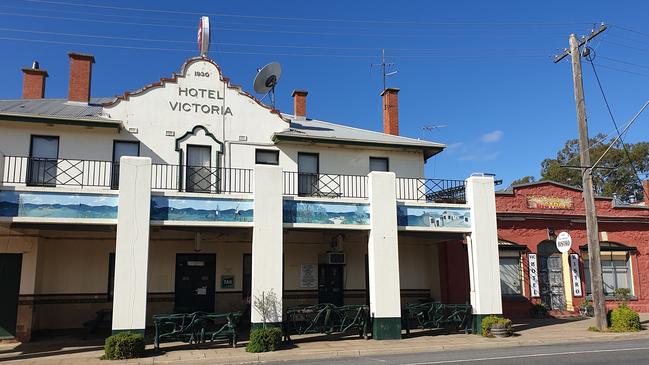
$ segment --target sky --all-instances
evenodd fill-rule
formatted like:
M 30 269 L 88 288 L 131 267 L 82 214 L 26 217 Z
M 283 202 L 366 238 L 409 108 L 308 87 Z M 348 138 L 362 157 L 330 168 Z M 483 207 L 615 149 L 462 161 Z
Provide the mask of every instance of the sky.
M 252 82 L 258 68 L 272 61 L 280 62 L 284 72 L 277 88 L 277 109 L 292 114 L 292 89 L 308 89 L 307 117 L 378 131 L 382 130 L 381 91 L 383 87 L 380 69 L 370 65 L 380 63 L 382 49 L 395 74 L 387 78 L 387 86 L 399 88 L 400 135 L 446 143 L 447 149 L 427 162 L 425 172 L 428 178 L 463 179 L 475 172 L 494 173 L 506 186 L 514 179 L 528 175 L 539 176 L 541 160 L 554 157 L 567 139 L 577 138 L 577 126 L 569 58 L 555 65 L 551 57 L 567 48 L 569 34 L 585 35 L 604 21 L 610 27 L 590 44 L 594 52 L 594 64 L 618 125 L 623 126 L 649 98 L 649 27 L 646 20 L 649 3 L 638 1 L 573 1 L 569 7 L 564 1 L 320 1 L 157 1 L 3 0 L 0 4 L 0 44 L 4 54 L 0 61 L 3 78 L 0 99 L 20 99 L 22 76 L 20 70 L 36 59 L 49 73 L 45 97 L 67 97 L 68 52 L 92 53 L 97 60 L 93 70 L 92 97 L 108 97 L 138 89 L 178 71 L 185 59 L 197 55 L 196 32 L 199 15 L 211 16 L 212 40 L 209 56 L 221 66 L 223 74 L 252 93 Z M 584 61 L 584 84 L 590 135 L 615 133 L 590 63 Z M 626 142 L 644 141 L 649 134 L 649 111 L 638 118 L 625 136 Z

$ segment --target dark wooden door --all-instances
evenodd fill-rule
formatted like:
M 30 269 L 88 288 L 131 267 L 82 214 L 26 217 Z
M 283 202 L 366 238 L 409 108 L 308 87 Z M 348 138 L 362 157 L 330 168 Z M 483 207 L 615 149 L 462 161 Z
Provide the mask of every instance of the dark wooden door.
M 321 264 L 319 267 L 318 284 L 319 282 L 319 303 L 330 303 L 339 306 L 343 305 L 343 265 L 337 265 Z
M 560 255 L 555 254 L 548 256 L 540 256 L 539 265 L 540 295 L 541 293 L 542 302 L 549 308 L 553 310 L 565 310 L 566 308 L 564 291 L 562 265 L 562 259 Z
M 215 254 L 177 254 L 176 261 L 175 292 L 175 312 L 180 313 L 189 313 L 197 311 L 213 312 L 215 303 Z
M 22 254 L 0 254 L 0 339 L 7 339 L 14 338 L 16 334 L 17 311 L 21 272 Z

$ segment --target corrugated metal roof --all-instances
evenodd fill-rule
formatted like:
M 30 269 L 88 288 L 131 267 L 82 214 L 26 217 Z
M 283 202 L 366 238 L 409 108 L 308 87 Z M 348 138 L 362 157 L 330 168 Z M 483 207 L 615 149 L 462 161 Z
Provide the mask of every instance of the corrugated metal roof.
M 113 98 L 92 98 L 88 104 L 70 102 L 66 99 L 29 99 L 7 100 L 0 100 L 0 115 L 11 116 L 32 117 L 40 117 L 54 119 L 80 121 L 106 122 L 114 125 L 121 122 L 101 117 L 102 109 L 101 103 L 111 100 Z
M 400 136 L 396 136 L 379 132 L 368 130 L 312 119 L 298 119 L 288 115 L 283 116 L 291 118 L 290 127 L 284 131 L 275 133 L 275 138 L 281 140 L 282 138 L 289 139 L 301 139 L 326 140 L 337 143 L 352 142 L 370 143 L 374 144 L 390 146 L 402 146 L 408 148 L 420 148 L 436 150 L 434 154 L 444 149 L 446 145 L 439 143 L 411 138 Z

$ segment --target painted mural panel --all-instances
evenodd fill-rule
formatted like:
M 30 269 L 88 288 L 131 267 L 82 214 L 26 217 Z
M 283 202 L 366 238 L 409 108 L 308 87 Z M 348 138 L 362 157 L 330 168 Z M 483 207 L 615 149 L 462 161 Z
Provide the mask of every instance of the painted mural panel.
M 470 229 L 470 212 L 468 208 L 448 207 L 431 207 L 417 206 L 397 205 L 397 218 L 399 226 L 425 227 L 438 228 L 463 228 Z
M 283 203 L 283 217 L 284 223 L 324 224 L 337 225 L 346 225 L 350 224 L 357 225 L 368 225 L 370 216 L 369 211 L 369 205 L 365 204 L 349 203 L 341 203 L 310 201 L 285 200 Z
M 71 218 L 94 219 L 117 219 L 118 195 L 64 193 L 34 192 L 0 191 L 0 217 L 23 217 L 46 218 Z
M 159 196 L 152 196 L 151 209 L 151 220 L 190 221 L 233 222 L 253 222 L 253 200 L 247 200 L 208 198 L 171 197 Z

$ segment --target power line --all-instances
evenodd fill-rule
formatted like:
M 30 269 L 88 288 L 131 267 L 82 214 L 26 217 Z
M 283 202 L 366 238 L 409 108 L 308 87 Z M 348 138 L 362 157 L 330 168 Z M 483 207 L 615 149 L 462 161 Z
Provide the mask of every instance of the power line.
M 329 50 L 375 51 L 379 51 L 383 49 L 396 52 L 448 52 L 452 49 L 434 48 L 395 48 L 361 47 L 334 47 L 306 45 L 281 45 L 250 43 L 220 42 L 213 42 L 214 45 L 223 46 L 234 46 L 249 47 L 272 48 L 314 49 Z M 42 31 L 27 29 L 12 28 L 0 27 L 0 31 L 62 36 L 118 40 L 137 41 L 175 43 L 195 44 L 195 41 L 152 38 L 127 37 L 106 35 L 95 35 L 79 33 L 70 33 L 46 31 Z M 509 49 L 501 48 L 474 48 L 472 52 L 479 52 L 483 51 L 494 52 L 541 52 L 541 49 L 523 48 L 513 48 Z
M 626 61 L 613 58 L 604 56 L 598 55 L 598 57 L 604 59 L 619 63 L 620 63 L 637 67 L 649 69 L 649 66 Z
M 90 43 L 35 39 L 12 37 L 0 37 L 1 40 L 40 43 L 44 44 L 65 45 L 119 49 L 154 51 L 189 52 L 195 52 L 195 49 L 168 48 L 162 47 L 137 46 L 117 45 Z M 329 53 L 325 54 L 297 53 L 264 52 L 242 51 L 228 51 L 218 50 L 217 54 L 255 55 L 272 56 L 301 57 L 345 58 L 350 59 L 375 59 L 375 56 L 369 55 L 356 55 L 334 54 Z M 403 55 L 394 57 L 403 58 L 416 58 L 443 59 L 470 59 L 481 60 L 491 55 L 480 55 L 468 58 L 461 55 L 448 55 L 413 56 Z M 518 57 L 523 58 L 536 57 L 523 55 L 517 56 L 510 55 L 506 57 Z M 498 56 L 500 55 L 494 54 L 490 56 Z
M 115 10 L 122 11 L 159 13 L 190 15 L 196 15 L 258 19 L 299 21 L 310 22 L 362 23 L 377 24 L 383 25 L 388 24 L 397 24 L 447 26 L 465 26 L 469 25 L 480 26 L 560 26 L 593 24 L 593 22 L 455 22 L 422 22 L 407 20 L 396 21 L 392 20 L 345 19 L 335 18 L 316 18 L 267 16 L 201 12 L 194 12 L 174 10 L 129 7 L 106 5 L 47 0 L 22 0 L 27 2 L 36 3 L 52 4 L 79 7 Z
M 642 186 L 642 182 L 638 174 L 638 170 L 637 170 L 628 150 L 626 144 L 623 139 L 609 103 L 605 93 L 598 74 L 594 62 L 594 56 L 593 58 L 594 50 L 588 53 L 586 58 L 590 63 L 596 80 L 603 99 L 607 109 L 609 115 L 617 133 L 620 142 L 622 146 L 629 163 L 632 168 L 640 186 Z M 603 158 L 604 154 L 600 159 Z
M 599 67 L 600 67 L 616 71 L 639 76 L 648 77 L 649 77 L 649 74 L 647 74 L 631 71 L 614 67 L 600 64 Z

